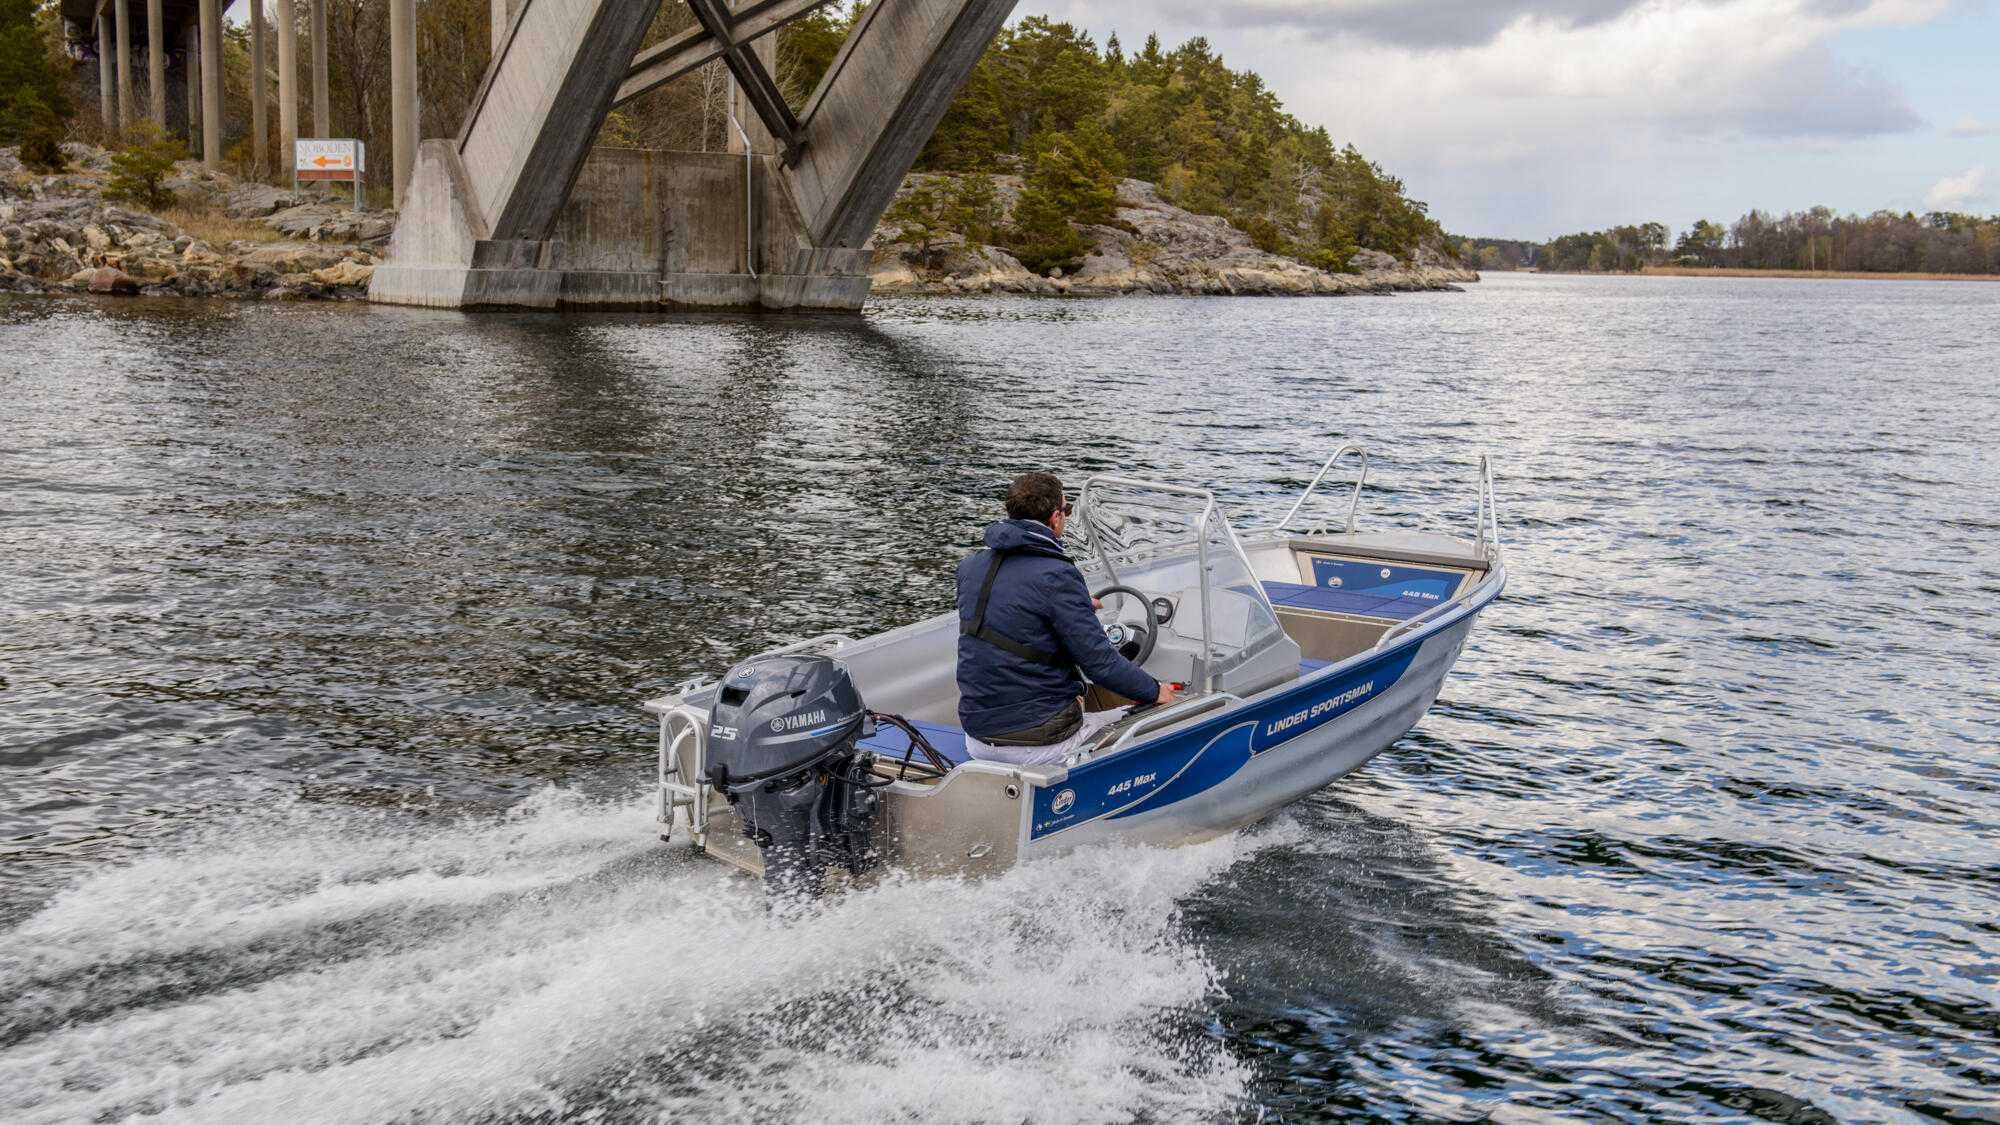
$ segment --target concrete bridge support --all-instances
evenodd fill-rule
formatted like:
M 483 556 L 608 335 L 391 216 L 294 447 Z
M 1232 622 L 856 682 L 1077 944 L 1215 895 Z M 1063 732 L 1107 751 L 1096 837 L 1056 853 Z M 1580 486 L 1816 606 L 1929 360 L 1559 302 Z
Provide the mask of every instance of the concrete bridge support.
M 165 31 L 164 6 L 162 0 L 148 0 L 147 19 L 149 94 L 148 110 L 151 120 L 164 131 L 167 124 L 166 90 L 167 66 L 165 47 Z
M 199 0 L 199 67 L 201 86 L 201 126 L 203 163 L 209 170 L 220 170 L 223 156 L 224 121 L 222 55 L 222 16 L 223 0 Z
M 865 13 L 812 97 L 796 113 L 783 99 L 758 48 L 774 30 L 822 5 L 822 0 L 688 0 L 698 25 L 638 52 L 660 0 L 513 0 L 511 18 L 459 138 L 419 145 L 396 234 L 370 288 L 372 301 L 442 307 L 654 307 L 669 305 L 858 308 L 868 292 L 868 237 L 966 76 L 1013 8 L 1014 0 L 878 0 Z M 589 149 L 610 109 L 718 58 L 727 65 L 756 121 L 749 153 L 648 153 Z

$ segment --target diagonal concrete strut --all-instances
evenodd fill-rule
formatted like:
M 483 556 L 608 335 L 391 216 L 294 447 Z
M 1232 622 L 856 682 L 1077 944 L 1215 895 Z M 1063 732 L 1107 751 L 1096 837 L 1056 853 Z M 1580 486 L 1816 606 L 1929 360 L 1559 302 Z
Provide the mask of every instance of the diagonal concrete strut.
M 865 243 L 951 102 L 1014 7 L 1016 0 L 877 0 L 866 9 L 803 114 L 811 144 L 786 175 L 816 246 L 856 249 Z
M 616 95 L 616 103 L 621 105 L 686 74 L 723 55 L 723 44 L 704 25 L 698 24 L 638 53 Z M 733 42 L 743 46 L 827 5 L 835 0 L 759 0 L 731 11 Z
M 789 107 L 772 77 L 749 47 L 749 39 L 736 39 L 736 25 L 731 14 L 720 0 L 685 0 L 698 23 L 718 46 L 726 66 L 730 69 L 743 93 L 771 135 L 780 144 L 786 165 L 796 163 L 802 142 L 799 121 Z

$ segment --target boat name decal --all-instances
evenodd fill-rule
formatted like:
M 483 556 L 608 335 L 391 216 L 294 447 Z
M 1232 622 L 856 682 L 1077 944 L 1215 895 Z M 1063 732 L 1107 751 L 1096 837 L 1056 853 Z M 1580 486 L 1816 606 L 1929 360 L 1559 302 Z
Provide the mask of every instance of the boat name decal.
M 1329 698 L 1319 701 L 1309 708 L 1298 711 L 1267 724 L 1264 734 L 1269 738 L 1370 694 L 1374 688 L 1374 682 L 1370 680 Z
M 1115 796 L 1129 791 L 1136 787 L 1148 784 L 1157 780 L 1158 774 L 1154 773 L 1148 773 L 1127 779 L 1110 787 L 1107 791 L 1107 796 Z

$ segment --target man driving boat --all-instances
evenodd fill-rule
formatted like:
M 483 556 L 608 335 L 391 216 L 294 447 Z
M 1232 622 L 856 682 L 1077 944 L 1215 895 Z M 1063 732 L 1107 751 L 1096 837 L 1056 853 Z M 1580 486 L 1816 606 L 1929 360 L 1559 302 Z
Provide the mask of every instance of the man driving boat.
M 1114 649 L 1094 611 L 1094 603 L 1082 574 L 1062 549 L 1061 539 L 1071 507 L 1057 477 L 1033 471 L 1013 479 L 1005 500 L 1008 518 L 985 528 L 985 549 L 967 556 L 957 568 L 957 599 L 961 630 L 957 651 L 958 713 L 972 757 L 1024 765 L 1058 763 L 1093 734 L 1122 717 L 1130 708 L 1084 711 L 1082 672 L 1105 689 L 1136 701 L 1170 703 L 1176 695 Z

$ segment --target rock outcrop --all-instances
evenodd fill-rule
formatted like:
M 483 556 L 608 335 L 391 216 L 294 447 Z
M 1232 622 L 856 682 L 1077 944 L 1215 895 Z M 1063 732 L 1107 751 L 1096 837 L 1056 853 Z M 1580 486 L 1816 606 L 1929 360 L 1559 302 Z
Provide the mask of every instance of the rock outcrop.
M 203 215 L 232 221 L 227 233 L 241 233 L 246 226 L 260 238 L 231 238 L 216 246 L 168 219 L 104 199 L 102 191 L 110 160 L 102 150 L 75 144 L 64 146 L 72 167 L 60 175 L 36 176 L 21 169 L 12 149 L 0 149 L 0 291 L 270 298 L 358 298 L 364 296 L 380 249 L 394 225 L 393 213 L 353 210 L 349 203 L 260 184 L 244 184 L 185 161 L 164 183 L 197 228 Z
M 1032 273 L 1006 251 L 990 246 L 970 246 L 954 235 L 932 250 L 928 264 L 893 223 L 878 230 L 872 271 L 875 294 L 1003 293 L 1103 295 L 1141 293 L 1207 295 L 1343 295 L 1450 289 L 1479 279 L 1477 273 L 1425 254 L 1409 265 L 1385 253 L 1364 249 L 1349 262 L 1350 273 L 1330 273 L 1257 248 L 1248 235 L 1219 217 L 1194 214 L 1164 201 L 1151 183 L 1127 179 L 1120 183 L 1114 225 L 1081 226 L 1094 248 L 1068 276 L 1041 277 Z M 1019 177 L 997 176 L 996 194 L 1004 215 L 1020 193 Z
M 0 149 L 0 291 L 212 296 L 278 299 L 364 297 L 378 258 L 395 225 L 393 212 L 354 209 L 345 198 L 240 181 L 184 161 L 165 182 L 196 232 L 144 211 L 108 202 L 101 193 L 111 163 L 102 149 L 65 145 L 72 167 L 58 175 L 34 175 L 22 169 L 12 149 Z M 949 237 L 922 256 L 894 223 L 876 233 L 872 275 L 875 294 L 1130 294 L 1328 295 L 1448 289 L 1479 279 L 1476 273 L 1421 253 L 1413 264 L 1370 249 L 1354 255 L 1347 272 L 1333 274 L 1257 248 L 1249 236 L 1220 217 L 1197 215 L 1163 201 L 1153 184 L 1125 179 L 1112 224 L 1082 226 L 1093 248 L 1069 276 L 1037 276 L 1004 250 Z M 262 237 L 203 240 L 198 216 L 221 216 L 235 235 L 248 226 Z M 996 197 L 1004 217 L 1021 193 L 1020 177 L 996 176 Z

